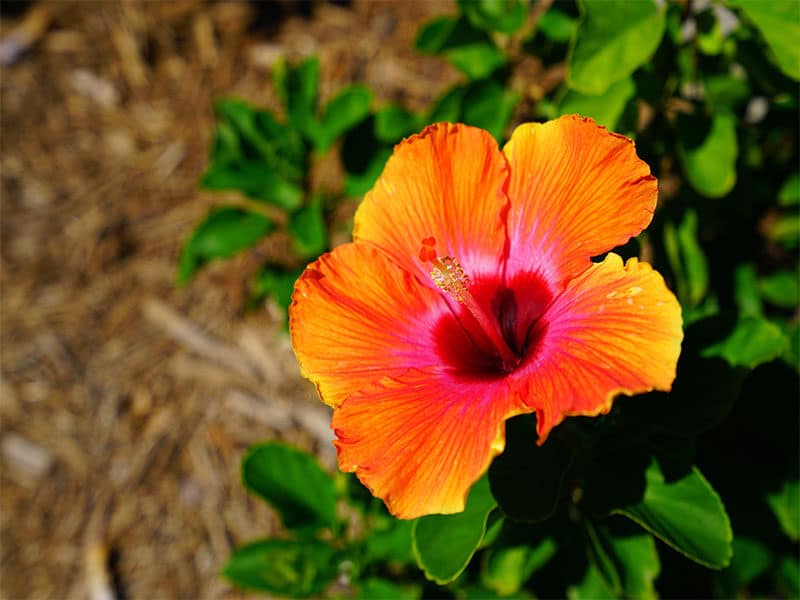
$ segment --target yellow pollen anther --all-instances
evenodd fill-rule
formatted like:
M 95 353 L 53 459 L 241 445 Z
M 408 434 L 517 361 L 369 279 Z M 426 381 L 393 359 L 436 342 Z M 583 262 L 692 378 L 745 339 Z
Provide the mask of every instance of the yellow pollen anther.
M 469 294 L 467 287 L 469 281 L 468 277 L 459 263 L 455 258 L 447 256 L 438 258 L 431 261 L 433 269 L 430 273 L 432 280 L 437 287 L 446 293 L 452 298 L 462 304 L 465 303 Z

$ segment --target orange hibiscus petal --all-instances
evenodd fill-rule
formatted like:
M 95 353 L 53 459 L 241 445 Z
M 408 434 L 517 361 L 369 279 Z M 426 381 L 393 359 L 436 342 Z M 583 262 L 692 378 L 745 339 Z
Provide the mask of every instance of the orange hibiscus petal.
M 462 511 L 470 486 L 487 470 L 492 458 L 503 450 L 505 441 L 504 419 L 514 414 L 505 380 L 478 382 L 457 381 L 442 371 L 412 370 L 396 378 L 389 378 L 348 398 L 334 413 L 332 426 L 338 438 L 335 442 L 341 470 L 355 473 L 374 495 L 383 499 L 392 514 L 400 518 L 408 519 L 435 513 L 449 514 Z
M 441 362 L 435 354 L 434 327 L 443 314 L 449 314 L 448 305 L 440 293 L 420 284 L 414 277 L 386 259 L 379 250 L 365 245 L 345 244 L 324 255 L 307 267 L 296 284 L 289 313 L 292 342 L 303 375 L 315 383 L 324 402 L 336 407 L 350 394 L 383 377 L 399 374 L 411 367 L 426 367 Z
M 512 269 L 522 267 L 539 271 L 554 284 L 564 283 L 590 266 L 590 257 L 603 253 L 637 235 L 650 223 L 657 200 L 657 183 L 647 164 L 636 156 L 634 143 L 626 137 L 611 133 L 591 120 L 572 115 L 541 124 L 532 123 L 519 126 L 503 150 L 510 164 L 511 177 L 507 193 L 512 201 L 507 223 L 511 252 L 509 261 Z
M 507 162 L 489 133 L 483 130 L 459 124 L 440 123 L 431 126 L 397 145 L 382 174 L 371 191 L 366 195 L 355 216 L 354 239 L 357 243 L 368 242 L 383 249 L 398 265 L 417 275 L 430 286 L 429 266 L 419 259 L 423 239 L 435 247 L 435 255 L 455 257 L 469 274 L 475 274 L 490 268 L 496 270 L 506 246 L 505 217 L 509 203 L 505 191 L 508 175 Z
M 659 274 L 648 265 L 632 258 L 624 266 L 620 257 L 612 252 L 602 263 L 596 264 L 570 282 L 544 313 L 533 334 L 537 344 L 529 363 L 514 375 L 516 392 L 537 412 L 539 443 L 543 442 L 552 428 L 568 416 L 592 416 L 609 412 L 615 395 L 622 393 L 630 395 L 653 390 L 670 390 L 674 378 L 683 335 L 680 305 Z

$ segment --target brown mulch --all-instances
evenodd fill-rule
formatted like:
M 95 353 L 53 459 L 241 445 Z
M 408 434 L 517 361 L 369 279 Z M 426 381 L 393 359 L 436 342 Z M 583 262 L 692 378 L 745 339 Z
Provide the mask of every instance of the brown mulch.
M 276 249 L 268 243 L 231 261 L 211 265 L 182 290 L 173 286 L 181 243 L 210 206 L 236 196 L 199 192 L 195 184 L 205 165 L 215 97 L 235 95 L 265 106 L 278 106 L 268 80 L 276 59 L 317 54 L 322 62 L 322 96 L 329 97 L 346 82 L 363 81 L 376 92 L 377 102 L 400 101 L 419 110 L 459 77 L 438 59 L 420 57 L 412 49 L 412 40 L 424 19 L 452 11 L 451 4 L 358 2 L 346 6 L 324 3 L 212 3 L 179 0 L 172 2 L 57 2 L 4 6 L 0 26 L 0 360 L 0 597 L 5 598 L 79 598 L 83 597 L 172 598 L 225 597 L 237 595 L 217 574 L 235 544 L 277 531 L 275 513 L 247 496 L 238 481 L 238 461 L 247 444 L 276 437 L 316 452 L 329 468 L 334 466 L 327 412 L 310 386 L 301 379 L 286 335 L 270 307 L 245 314 L 242 308 L 248 278 Z

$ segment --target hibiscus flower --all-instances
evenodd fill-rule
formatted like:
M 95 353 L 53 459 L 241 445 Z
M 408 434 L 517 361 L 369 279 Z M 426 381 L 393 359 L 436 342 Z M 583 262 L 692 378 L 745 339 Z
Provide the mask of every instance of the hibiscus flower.
M 339 246 L 309 265 L 297 282 L 290 311 L 290 332 L 303 375 L 315 383 L 322 400 L 334 408 L 332 422 L 340 469 L 354 473 L 399 518 L 462 511 L 469 489 L 505 446 L 505 421 L 514 415 L 536 412 L 538 444 L 567 416 L 607 414 L 616 395 L 671 389 L 682 338 L 681 308 L 659 274 L 647 264 L 610 253 L 596 264 L 590 259 L 628 241 L 650 224 L 657 200 L 657 182 L 629 139 L 609 132 L 591 120 L 569 115 L 547 123 L 520 125 L 502 151 L 486 131 L 459 124 L 438 123 L 399 143 L 373 189 L 366 195 L 355 216 L 354 242 Z

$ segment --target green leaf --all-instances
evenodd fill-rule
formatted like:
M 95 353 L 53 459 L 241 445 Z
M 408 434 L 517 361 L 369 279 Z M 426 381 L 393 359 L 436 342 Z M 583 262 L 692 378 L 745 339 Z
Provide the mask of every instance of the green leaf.
M 572 36 L 576 26 L 574 20 L 561 11 L 554 5 L 543 14 L 539 18 L 536 25 L 537 32 L 541 32 L 546 38 L 554 42 L 568 42 Z
M 797 554 L 782 557 L 775 571 L 775 577 L 778 589 L 782 593 L 783 597 L 790 598 L 795 598 L 800 597 L 800 565 L 797 559 Z
M 607 587 L 616 596 L 623 594 L 627 597 L 645 600 L 657 598 L 654 582 L 660 571 L 660 564 L 654 539 L 651 535 L 644 533 L 629 535 L 614 535 L 608 527 L 602 525 L 594 526 L 588 520 L 585 524 L 589 541 L 589 550 L 592 561 L 605 581 Z
M 315 196 L 309 204 L 290 216 L 288 230 L 293 240 L 298 254 L 307 257 L 316 257 L 327 249 L 328 243 L 328 234 L 323 212 L 322 197 Z
M 762 297 L 768 302 L 781 308 L 794 309 L 800 304 L 800 277 L 797 272 L 785 271 L 779 271 L 771 275 L 763 277 L 759 280 L 759 287 Z
M 718 597 L 742 597 L 743 587 L 767 571 L 773 560 L 771 552 L 762 544 L 750 538 L 737 536 L 733 541 L 733 556 L 729 566 L 715 575 L 714 582 Z
M 632 78 L 626 78 L 613 83 L 602 95 L 586 95 L 574 90 L 568 90 L 559 104 L 558 115 L 573 114 L 578 114 L 592 118 L 600 124 L 605 126 L 612 131 L 616 130 L 617 124 L 622 116 L 628 101 L 632 98 L 636 90 Z
M 581 581 L 567 588 L 567 598 L 570 600 L 603 600 L 616 598 L 608 587 L 598 568 L 594 565 L 590 563 L 587 568 Z
M 738 146 L 736 132 L 736 118 L 727 111 L 713 114 L 710 129 L 704 128 L 702 123 L 696 118 L 680 116 L 677 126 L 678 138 L 677 153 L 689 182 L 695 190 L 704 195 L 713 198 L 725 196 L 732 190 L 736 182 L 736 161 L 738 154 Z
M 734 274 L 735 296 L 739 311 L 740 316 L 759 316 L 763 313 L 758 280 L 755 267 L 752 263 L 738 265 Z
M 242 476 L 245 486 L 270 504 L 279 512 L 284 526 L 291 529 L 313 530 L 332 526 L 335 522 L 335 497 L 333 481 L 320 467 L 313 457 L 301 451 L 277 442 L 270 442 L 265 444 L 254 446 L 249 449 L 242 461 Z
M 469 86 L 454 86 L 439 98 L 429 114 L 427 121 L 431 123 L 442 122 L 458 122 L 461 117 L 463 100 Z
M 422 517 L 415 522 L 413 533 L 413 550 L 418 564 L 427 578 L 441 585 L 452 581 L 465 569 L 484 536 L 488 516 L 496 504 L 490 492 L 488 479 L 484 477 L 474 484 L 470 492 L 463 512 L 451 515 L 434 515 Z
M 273 79 L 277 92 L 283 102 L 289 122 L 307 138 L 313 142 L 315 132 L 320 68 L 318 60 L 314 57 L 309 57 L 296 66 L 291 66 L 284 60 L 279 60 L 274 67 Z
M 626 516 L 673 548 L 701 565 L 717 569 L 727 566 L 732 554 L 732 533 L 729 520 L 724 507 L 718 495 L 696 467 L 678 479 L 667 481 L 657 461 L 653 459 L 646 473 L 646 487 L 642 500 L 611 512 Z
M 768 227 L 767 237 L 771 240 L 787 248 L 796 248 L 800 243 L 800 214 L 788 214 L 780 217 Z
M 701 354 L 704 357 L 718 356 L 724 358 L 730 365 L 752 368 L 777 358 L 787 349 L 788 339 L 777 325 L 762 318 L 746 316 L 740 319 L 731 334 L 725 339 L 706 348 Z
M 773 493 L 767 495 L 767 502 L 778 520 L 782 529 L 787 536 L 794 541 L 800 540 L 800 481 L 794 480 L 784 483 L 780 491 Z
M 369 113 L 372 100 L 372 93 L 368 88 L 358 85 L 353 85 L 339 92 L 326 106 L 322 117 L 313 137 L 317 151 L 324 152 L 329 149 L 335 140 L 367 117 Z
M 365 600 L 415 600 L 421 597 L 422 591 L 419 585 L 409 585 L 411 584 L 400 585 L 394 582 L 376 577 L 371 577 L 358 584 L 358 598 Z
M 250 301 L 251 307 L 263 301 L 267 296 L 271 296 L 284 311 L 287 311 L 291 303 L 294 284 L 304 269 L 294 270 L 288 270 L 281 268 L 268 266 L 261 269 L 253 283 Z
M 476 80 L 487 77 L 505 63 L 505 56 L 496 46 L 485 32 L 473 27 L 467 19 L 444 17 L 430 22 L 421 30 L 415 42 L 415 48 L 424 53 L 444 56 L 455 66 L 471 79 Z
M 400 520 L 388 517 L 381 520 L 369 530 L 369 534 L 365 541 L 365 553 L 367 562 L 370 563 L 391 561 L 404 564 L 414 561 L 414 557 L 412 549 L 412 534 L 414 521 Z
M 595 95 L 603 94 L 613 83 L 630 75 L 649 60 L 659 45 L 665 26 L 664 9 L 651 0 L 632 2 L 628 0 L 578 0 L 582 17 L 579 23 L 569 54 L 567 79 L 569 87 L 584 94 Z
M 793 174 L 786 179 L 779 192 L 778 196 L 779 204 L 782 206 L 791 206 L 800 204 L 800 172 Z
M 284 210 L 294 210 L 302 204 L 303 193 L 302 189 L 273 171 L 268 170 L 265 165 L 250 161 L 225 165 L 212 164 L 201 179 L 200 186 L 210 190 L 236 190 L 240 191 L 250 198 L 276 206 Z
M 458 0 L 458 5 L 462 12 L 469 20 L 471 24 L 480 29 L 510 34 L 520 29 L 525 22 L 527 12 L 525 4 L 519 0 Z
M 531 416 L 519 416 L 506 422 L 507 441 L 505 451 L 494 460 L 489 470 L 489 481 L 492 493 L 503 512 L 516 521 L 535 522 L 543 521 L 554 513 L 562 491 L 566 473 L 572 461 L 573 453 L 555 434 L 541 447 L 536 444 L 535 419 Z
M 760 0 L 732 0 L 732 4 L 739 7 L 749 21 L 753 23 L 763 37 L 774 56 L 774 60 L 784 74 L 796 80 L 800 80 L 800 18 L 800 4 L 794 0 L 771 0 L 767 2 Z
M 707 294 L 709 283 L 708 263 L 697 239 L 698 231 L 698 218 L 695 210 L 687 210 L 677 228 L 670 222 L 665 223 L 663 232 L 665 249 L 670 266 L 676 279 L 677 295 L 684 309 L 696 307 Z
M 501 596 L 507 596 L 516 594 L 533 573 L 545 565 L 555 554 L 557 550 L 556 542 L 551 537 L 547 537 L 535 546 L 527 545 L 505 546 L 492 549 L 485 554 L 481 576 L 481 584 Z
M 737 76 L 730 74 L 714 75 L 704 78 L 704 88 L 707 102 L 712 112 L 733 112 L 749 100 L 751 94 L 750 87 L 744 76 Z
M 498 142 L 502 142 L 506 128 L 519 99 L 519 95 L 509 90 L 493 79 L 489 79 L 473 83 L 468 89 L 463 99 L 462 110 L 463 123 L 487 130 Z
M 296 597 L 305 597 L 318 595 L 337 575 L 336 551 L 331 546 L 323 542 L 314 540 L 297 541 L 291 540 L 270 539 L 252 543 L 236 549 L 224 568 L 222 573 L 225 578 L 238 587 Z
M 231 206 L 213 209 L 207 216 L 205 220 L 198 225 L 182 251 L 177 279 L 178 285 L 184 285 L 199 267 L 211 259 L 228 257 L 251 246 L 273 229 L 273 223 L 262 214 Z
M 419 116 L 412 113 L 399 106 L 393 105 L 389 105 L 376 112 L 375 119 L 375 134 L 378 140 L 385 143 L 394 144 L 400 141 L 405 137 L 418 131 L 422 125 L 422 121 Z

